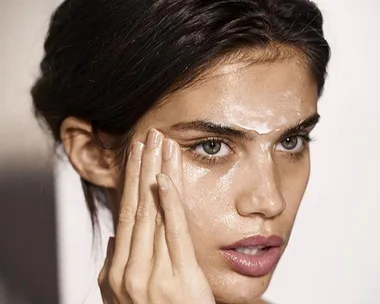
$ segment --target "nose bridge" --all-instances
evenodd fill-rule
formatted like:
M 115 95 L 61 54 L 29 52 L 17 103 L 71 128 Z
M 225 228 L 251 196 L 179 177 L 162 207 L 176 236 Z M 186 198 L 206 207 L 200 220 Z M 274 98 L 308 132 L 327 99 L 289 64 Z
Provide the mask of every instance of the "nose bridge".
M 241 194 L 238 198 L 236 203 L 238 212 L 243 216 L 248 216 L 252 214 L 260 214 L 265 217 L 273 217 L 281 213 L 285 207 L 285 202 L 281 193 L 280 180 L 275 164 L 269 151 L 261 151 L 263 152 L 256 155 L 250 159 L 248 171 L 246 175 L 247 180 L 244 184 Z

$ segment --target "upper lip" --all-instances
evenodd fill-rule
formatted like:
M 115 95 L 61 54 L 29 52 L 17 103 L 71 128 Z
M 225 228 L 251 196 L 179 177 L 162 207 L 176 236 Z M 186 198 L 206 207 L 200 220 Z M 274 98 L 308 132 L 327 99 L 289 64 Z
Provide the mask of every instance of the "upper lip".
M 222 248 L 224 250 L 229 250 L 244 247 L 254 247 L 258 246 L 269 247 L 279 247 L 283 245 L 283 240 L 281 237 L 274 235 L 268 236 L 268 237 L 260 235 L 256 235 L 241 240 L 235 243 Z

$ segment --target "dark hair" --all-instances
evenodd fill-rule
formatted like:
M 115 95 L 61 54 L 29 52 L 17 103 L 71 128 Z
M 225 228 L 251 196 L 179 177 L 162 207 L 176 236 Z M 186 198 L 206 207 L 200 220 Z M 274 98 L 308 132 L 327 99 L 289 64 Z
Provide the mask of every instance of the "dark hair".
M 288 46 L 302 53 L 317 84 L 319 95 L 323 90 L 330 53 L 330 49 L 323 35 L 323 19 L 320 11 L 313 2 L 306 0 L 222 0 L 218 1 L 202 0 L 65 0 L 52 16 L 49 32 L 44 46 L 45 55 L 40 66 L 42 73 L 31 90 L 36 116 L 47 124 L 56 143 L 60 144 L 60 125 L 66 117 L 73 116 L 91 122 L 94 132 L 103 131 L 122 139 L 117 146 L 124 152 L 134 125 L 156 102 L 172 92 L 189 84 L 203 71 L 218 59 L 247 48 L 265 49 L 274 45 Z M 96 195 L 103 189 L 81 179 L 92 220 L 96 218 Z

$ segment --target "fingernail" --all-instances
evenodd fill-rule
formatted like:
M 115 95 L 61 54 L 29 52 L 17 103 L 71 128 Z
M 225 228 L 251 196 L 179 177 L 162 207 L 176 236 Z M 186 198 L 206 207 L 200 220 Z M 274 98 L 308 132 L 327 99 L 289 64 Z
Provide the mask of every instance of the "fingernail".
M 158 145 L 159 141 L 160 133 L 156 130 L 154 129 L 150 131 L 149 132 L 147 140 L 147 147 L 151 148 L 155 148 Z
M 158 185 L 161 191 L 165 192 L 168 191 L 169 187 L 168 178 L 166 175 L 162 174 L 157 174 L 156 177 Z
M 172 158 L 173 154 L 174 146 L 174 142 L 172 140 L 168 139 L 164 139 L 163 144 L 163 150 L 162 157 L 164 161 L 168 161 Z
M 134 156 L 134 157 L 139 159 L 140 157 L 141 159 L 143 148 L 144 150 L 144 144 L 143 144 L 140 142 L 135 142 L 132 147 L 132 151 L 131 152 L 132 156 Z

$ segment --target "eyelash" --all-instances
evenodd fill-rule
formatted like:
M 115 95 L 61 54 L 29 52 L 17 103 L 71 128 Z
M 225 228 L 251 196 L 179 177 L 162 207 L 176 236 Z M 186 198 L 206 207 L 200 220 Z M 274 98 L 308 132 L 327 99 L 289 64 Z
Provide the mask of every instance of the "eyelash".
M 213 137 L 209 137 L 211 138 L 205 138 L 198 141 L 193 144 L 186 147 L 184 148 L 191 153 L 194 158 L 205 162 L 210 165 L 215 165 L 221 163 L 226 160 L 229 156 L 218 157 L 212 156 L 208 156 L 202 155 L 197 152 L 196 153 L 196 148 L 200 145 L 210 142 L 214 141 L 215 142 L 219 142 L 228 146 L 228 147 L 232 152 L 233 153 L 232 143 L 223 138 Z
M 308 150 L 310 143 L 314 141 L 314 138 L 311 137 L 310 134 L 306 133 L 307 134 L 299 134 L 289 135 L 279 140 L 278 143 L 280 143 L 288 138 L 299 137 L 300 137 L 304 146 L 303 147 L 301 151 L 299 152 L 291 153 L 293 152 L 284 152 L 283 154 L 287 155 L 285 156 L 287 157 L 293 161 L 296 161 L 302 159 L 305 155 Z
M 196 142 L 193 144 L 184 147 L 184 151 L 189 151 L 195 159 L 205 162 L 210 165 L 216 165 L 226 160 L 229 156 L 218 157 L 212 156 L 208 156 L 202 155 L 196 152 L 196 148 L 200 145 L 207 143 L 211 141 L 218 142 L 222 143 L 228 146 L 228 147 L 233 153 L 232 143 L 223 138 L 213 137 L 205 138 Z M 288 138 L 300 137 L 304 146 L 300 152 L 294 152 L 296 153 L 288 152 L 283 152 L 285 155 L 293 161 L 301 160 L 306 153 L 308 149 L 309 144 L 315 140 L 308 134 L 295 134 L 293 135 L 289 135 L 279 140 L 278 143 L 280 143 Z

